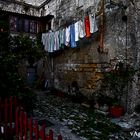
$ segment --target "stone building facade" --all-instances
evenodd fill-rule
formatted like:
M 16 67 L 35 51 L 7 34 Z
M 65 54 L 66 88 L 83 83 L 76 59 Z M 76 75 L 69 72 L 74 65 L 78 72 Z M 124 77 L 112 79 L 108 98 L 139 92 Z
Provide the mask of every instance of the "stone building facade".
M 139 25 L 140 17 L 140 4 L 139 0 L 105 0 L 105 6 L 104 4 L 105 14 L 104 19 L 105 23 L 104 46 L 103 52 L 101 54 L 98 50 L 99 40 L 99 32 L 96 32 L 91 38 L 85 39 L 80 40 L 77 47 L 73 49 L 71 48 L 67 48 L 63 50 L 50 55 L 49 61 L 49 67 L 51 70 L 47 75 L 51 75 L 51 79 L 48 79 L 53 81 L 54 87 L 65 92 L 69 92 L 69 87 L 71 87 L 72 83 L 76 81 L 79 87 L 80 92 L 86 96 L 90 98 L 94 94 L 101 89 L 102 81 L 104 73 L 110 69 L 114 69 L 119 62 L 122 62 L 129 65 L 133 67 L 135 71 L 135 74 L 132 81 L 128 83 L 127 89 L 124 91 L 129 94 L 122 96 L 122 100 L 126 107 L 128 111 L 132 112 L 134 110 L 135 106 L 139 104 L 140 100 L 140 78 L 139 76 L 140 52 L 139 48 L 140 44 L 140 23 Z M 6 5 L 6 2 L 2 2 L 0 6 L 3 10 L 17 11 L 19 13 L 27 14 L 36 16 L 40 17 L 41 16 L 53 15 L 54 17 L 51 21 L 51 27 L 52 31 L 55 31 L 65 27 L 75 22 L 84 17 L 86 13 L 96 14 L 98 28 L 101 15 L 100 11 L 102 1 L 98 0 L 86 0 L 88 1 L 80 0 L 51 0 L 46 2 L 40 6 L 36 2 L 36 6 L 31 6 L 28 10 L 22 5 L 18 3 L 10 4 Z M 102 89 L 103 94 L 107 94 L 111 91 L 107 90 Z M 25 8 L 27 10 L 27 12 L 25 12 Z

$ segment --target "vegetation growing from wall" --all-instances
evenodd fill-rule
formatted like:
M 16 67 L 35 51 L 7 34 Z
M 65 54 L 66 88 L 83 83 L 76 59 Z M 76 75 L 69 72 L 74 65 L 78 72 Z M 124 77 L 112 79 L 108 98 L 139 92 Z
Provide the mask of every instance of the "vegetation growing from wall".
M 106 102 L 110 105 L 118 105 L 122 104 L 122 98 L 127 98 L 125 99 L 126 101 L 127 103 L 128 94 L 128 86 L 132 83 L 133 77 L 135 73 L 135 69 L 131 66 L 127 64 L 120 62 L 116 65 L 115 69 L 111 70 L 107 72 L 104 72 L 104 77 L 101 88 L 98 92 L 97 95 L 100 101 L 106 103 Z M 104 97 L 107 96 L 109 97 Z

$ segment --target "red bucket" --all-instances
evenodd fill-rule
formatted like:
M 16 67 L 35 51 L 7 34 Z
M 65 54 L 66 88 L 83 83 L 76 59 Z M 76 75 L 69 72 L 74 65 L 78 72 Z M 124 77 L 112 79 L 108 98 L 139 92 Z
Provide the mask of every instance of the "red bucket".
M 123 107 L 121 106 L 112 106 L 110 109 L 110 115 L 113 117 L 117 118 L 123 115 Z

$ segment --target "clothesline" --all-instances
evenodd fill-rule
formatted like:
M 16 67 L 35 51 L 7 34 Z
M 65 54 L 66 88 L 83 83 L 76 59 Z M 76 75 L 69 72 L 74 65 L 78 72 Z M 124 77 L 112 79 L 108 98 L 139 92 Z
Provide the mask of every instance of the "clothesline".
M 85 37 L 89 38 L 91 35 L 92 34 L 98 31 L 98 28 L 96 22 L 95 15 L 90 14 L 86 16 L 85 16 L 83 20 L 80 20 L 72 24 L 67 27 L 54 32 L 51 31 L 47 33 L 42 33 L 42 42 L 44 46 L 45 51 L 49 52 L 50 53 L 57 51 L 63 48 L 65 47 L 63 46 L 68 46 L 72 48 L 78 47 L 77 46 L 77 42 L 81 39 Z

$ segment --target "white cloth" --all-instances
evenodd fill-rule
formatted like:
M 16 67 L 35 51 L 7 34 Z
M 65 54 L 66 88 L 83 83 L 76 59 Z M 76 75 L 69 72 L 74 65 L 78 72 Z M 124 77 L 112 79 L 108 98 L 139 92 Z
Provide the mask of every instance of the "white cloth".
M 58 50 L 57 49 L 57 32 L 54 32 L 54 51 Z
M 79 41 L 79 21 L 74 24 L 75 28 L 75 40 L 76 42 Z
M 79 37 L 82 38 L 85 36 L 85 29 L 84 20 L 80 20 L 79 23 Z
M 70 41 L 70 26 L 66 28 L 66 34 L 65 32 L 66 38 L 66 40 L 65 45 L 68 46 Z
M 93 15 L 89 14 L 90 28 L 90 33 L 94 33 L 98 31 L 98 28 L 96 22 L 95 15 Z

